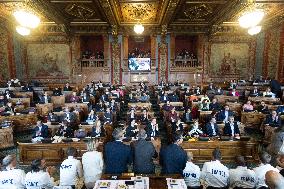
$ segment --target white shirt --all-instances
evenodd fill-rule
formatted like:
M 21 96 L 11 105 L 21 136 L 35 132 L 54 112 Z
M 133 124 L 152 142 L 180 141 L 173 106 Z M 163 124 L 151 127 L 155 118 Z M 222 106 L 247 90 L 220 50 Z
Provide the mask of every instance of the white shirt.
M 185 169 L 183 171 L 183 175 L 185 182 L 187 186 L 196 187 L 200 186 L 200 170 L 199 166 L 198 166 L 191 162 L 187 162 L 186 165 Z
M 265 187 L 269 187 L 265 184 L 265 176 L 266 172 L 270 171 L 271 170 L 278 172 L 279 172 L 279 170 L 269 164 L 260 164 L 259 166 L 253 169 L 256 175 L 257 183 L 256 188 L 259 188 L 263 186 Z
M 216 135 L 215 125 L 211 123 L 212 133 L 213 136 L 217 136 Z
M 228 117 L 229 113 L 228 111 L 223 112 L 225 113 L 225 117 L 224 121 L 227 122 L 228 121 Z
M 82 166 L 80 161 L 76 159 L 72 156 L 68 156 L 68 158 L 61 163 L 60 170 L 60 185 L 63 186 L 68 186 L 75 185 L 77 180 L 77 177 L 82 177 L 83 175 L 82 170 Z
M 0 172 L 0 189 L 24 189 L 25 187 L 25 174 L 23 170 L 19 169 L 7 169 L 9 170 Z
M 204 163 L 201 174 L 201 178 L 205 183 L 206 185 L 214 187 L 225 187 L 228 185 L 229 175 L 229 169 L 220 162 L 221 161 L 215 160 L 217 161 L 213 161 Z
M 97 180 L 99 180 L 102 174 L 104 164 L 103 160 L 103 156 L 101 152 L 94 151 L 90 151 L 83 154 L 82 159 L 82 163 L 83 167 L 84 177 L 85 183 L 94 182 Z
M 230 181 L 230 187 L 233 188 L 237 187 L 248 188 L 254 188 L 256 185 L 256 176 L 254 171 L 242 166 L 239 166 L 235 169 L 231 169 L 229 173 L 230 177 L 229 179 Z
M 234 123 L 230 123 L 231 131 L 232 131 L 231 136 L 234 136 L 235 132 L 234 134 Z
M 51 189 L 53 188 L 54 183 L 52 179 L 48 173 L 41 170 L 42 171 L 36 172 L 28 172 L 25 179 L 25 185 L 27 189 L 36 189 L 40 188 Z

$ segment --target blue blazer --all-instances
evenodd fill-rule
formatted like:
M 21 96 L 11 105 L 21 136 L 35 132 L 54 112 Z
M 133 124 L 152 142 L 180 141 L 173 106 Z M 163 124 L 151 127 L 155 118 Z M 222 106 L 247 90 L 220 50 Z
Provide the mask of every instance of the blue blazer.
M 207 123 L 205 127 L 206 130 L 206 134 L 211 137 L 213 136 L 213 130 L 210 123 Z M 217 124 L 214 124 L 214 128 L 215 128 L 216 135 L 219 135 L 219 130 Z
M 228 135 L 231 136 L 232 134 L 232 132 L 231 127 L 229 122 L 228 121 L 225 125 L 224 130 L 224 135 Z M 238 126 L 236 122 L 234 122 L 234 134 L 240 134 L 240 132 Z
M 225 118 L 225 110 L 222 110 L 218 115 L 217 120 L 219 121 L 223 121 Z M 230 109 L 228 112 L 228 117 L 233 116 L 234 116 L 234 114 Z
M 279 105 L 276 111 L 279 115 L 279 113 L 282 114 L 284 113 L 284 106 L 282 104 L 280 107 Z
M 166 147 L 161 149 L 160 156 L 160 163 L 162 166 L 162 174 L 178 174 L 182 175 L 187 162 L 187 156 L 185 150 L 181 147 L 175 144 L 171 144 Z
M 42 125 L 41 131 L 41 135 L 40 136 L 44 138 L 47 138 L 48 136 L 48 126 L 46 125 Z M 39 131 L 39 127 L 37 125 L 34 129 L 32 138 L 35 138 L 36 136 L 36 132 Z
M 278 118 L 278 119 L 273 121 L 272 117 L 273 116 L 269 115 L 266 117 L 265 124 L 268 124 L 272 127 L 279 127 L 281 124 L 281 119 L 279 115 Z
M 125 172 L 128 172 L 127 164 L 131 164 L 133 160 L 133 154 L 130 146 L 128 145 L 126 145 L 119 141 L 112 141 L 114 142 L 109 142 L 105 145 L 104 150 L 104 155 L 106 167 L 105 172 L 107 174 L 121 174 Z

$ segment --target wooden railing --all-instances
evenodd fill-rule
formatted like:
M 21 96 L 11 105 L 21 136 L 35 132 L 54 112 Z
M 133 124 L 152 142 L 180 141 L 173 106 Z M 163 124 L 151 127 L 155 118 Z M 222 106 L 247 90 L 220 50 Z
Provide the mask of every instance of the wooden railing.
M 192 68 L 202 66 L 200 65 L 199 64 L 198 59 L 175 59 L 174 61 L 174 65 L 173 63 L 172 67 L 179 67 Z
M 84 57 L 81 61 L 81 67 L 104 67 L 106 66 L 106 62 L 105 59 L 84 59 Z

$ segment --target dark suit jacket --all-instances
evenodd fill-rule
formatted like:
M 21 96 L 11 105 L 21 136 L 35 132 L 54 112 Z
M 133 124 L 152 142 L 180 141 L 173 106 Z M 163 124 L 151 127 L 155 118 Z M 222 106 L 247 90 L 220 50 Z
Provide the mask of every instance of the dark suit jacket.
M 187 156 L 185 151 L 179 146 L 175 144 L 171 144 L 166 147 L 161 149 L 160 154 L 160 163 L 162 166 L 162 173 L 165 174 L 180 174 L 182 175 L 187 162 Z
M 96 132 L 96 128 L 94 126 L 92 129 L 91 136 L 94 137 L 104 137 L 105 135 L 105 131 L 103 127 L 101 127 L 101 132 Z
M 225 110 L 222 110 L 218 115 L 217 120 L 219 121 L 223 121 L 225 118 Z M 228 117 L 233 116 L 234 116 L 233 112 L 229 110 L 228 115 Z
M 45 99 L 44 96 L 40 96 L 40 103 L 44 104 L 45 103 Z M 47 96 L 47 100 L 49 104 L 51 101 L 51 97 L 49 96 Z
M 164 96 L 164 95 L 160 97 L 160 101 L 163 103 L 164 103 L 169 100 L 169 97 L 168 96 Z
M 53 96 L 58 96 L 62 95 L 62 94 L 61 90 L 54 90 L 53 92 Z
M 160 135 L 160 132 L 156 130 L 155 132 L 155 136 L 151 136 L 153 132 L 152 126 L 150 122 L 145 129 L 147 134 L 147 137 L 156 137 Z
M 211 137 L 213 136 L 213 131 L 210 123 L 211 122 L 207 123 L 205 127 L 206 131 L 206 134 Z M 217 124 L 214 124 L 214 128 L 215 128 L 216 135 L 219 135 L 219 130 Z
M 265 114 L 269 114 L 270 113 L 268 107 L 266 106 L 264 107 L 261 105 L 257 107 L 257 111 L 260 112 L 264 113 Z M 277 110 L 278 110 L 278 109 L 277 108 Z M 278 111 L 277 112 L 278 114 Z
M 284 106 L 282 104 L 280 107 L 279 105 L 276 111 L 279 115 L 280 112 L 280 114 L 284 114 Z
M 47 120 L 51 122 L 59 122 L 59 120 L 58 116 L 54 114 L 53 116 L 52 114 L 52 118 L 50 115 L 48 115 Z
M 184 113 L 183 116 L 183 121 L 187 123 L 192 121 L 193 119 L 192 117 L 192 113 Z
M 77 118 L 75 113 L 73 112 L 69 112 L 69 116 L 70 122 L 75 122 Z M 64 113 L 63 118 L 62 120 L 66 120 L 67 118 L 67 113 Z
M 134 137 L 138 134 L 133 131 L 136 129 L 138 128 L 135 126 L 133 127 L 129 125 L 126 129 L 125 137 L 132 138 L 130 137 Z
M 47 138 L 48 136 L 48 126 L 46 125 L 42 125 L 41 131 L 41 135 L 40 136 L 44 138 Z M 34 129 L 32 138 L 35 138 L 36 137 L 36 133 L 39 131 L 39 127 L 37 125 Z
M 106 166 L 105 171 L 106 174 L 121 174 L 128 171 L 127 167 L 127 163 L 128 164 L 132 163 L 133 159 L 133 154 L 130 146 L 128 145 L 126 145 L 119 141 L 115 141 L 106 143 L 104 149 L 104 158 Z
M 68 88 L 65 86 L 64 85 L 63 91 L 72 91 L 72 88 L 69 86 Z
M 255 93 L 254 90 L 253 90 L 251 91 L 250 92 L 249 96 L 260 96 L 260 93 L 258 89 Z
M 231 127 L 229 122 L 228 121 L 225 125 L 224 130 L 224 135 L 227 135 L 232 136 L 232 132 Z M 236 122 L 234 122 L 234 134 L 240 134 L 240 132 L 238 126 Z
M 179 128 L 179 130 L 182 134 L 183 132 L 183 125 L 181 122 L 178 126 L 176 123 L 172 123 L 172 128 L 175 133 Z
M 216 110 L 214 111 L 219 111 L 220 109 L 220 104 L 218 102 L 214 104 L 212 103 L 209 104 L 209 110 L 211 111 Z
M 217 88 L 215 91 L 215 95 L 223 95 L 224 93 L 225 92 L 221 89 L 219 93 Z
M 63 126 L 60 126 L 56 133 L 56 136 L 63 136 L 69 138 L 75 137 L 74 136 L 74 132 L 72 128 L 71 127 L 67 127 L 65 131 L 64 128 Z M 65 132 L 65 135 L 64 133 Z
M 273 122 L 272 115 L 269 115 L 266 117 L 265 124 L 269 124 L 271 127 L 279 127 L 281 124 L 281 118 L 278 116 L 277 120 L 274 120 Z
M 135 143 L 134 144 L 133 148 L 134 150 L 134 172 L 137 174 L 154 174 L 155 172 L 155 167 L 152 159 L 157 157 L 157 153 L 152 143 L 147 141 L 144 139 L 140 139 Z

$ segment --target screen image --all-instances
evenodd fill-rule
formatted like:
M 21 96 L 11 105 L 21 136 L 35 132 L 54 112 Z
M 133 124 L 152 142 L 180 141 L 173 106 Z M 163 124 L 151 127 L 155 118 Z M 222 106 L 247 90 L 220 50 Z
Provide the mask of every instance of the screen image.
M 149 71 L 150 69 L 151 62 L 150 58 L 130 58 L 128 61 L 129 66 L 129 70 L 132 71 Z

